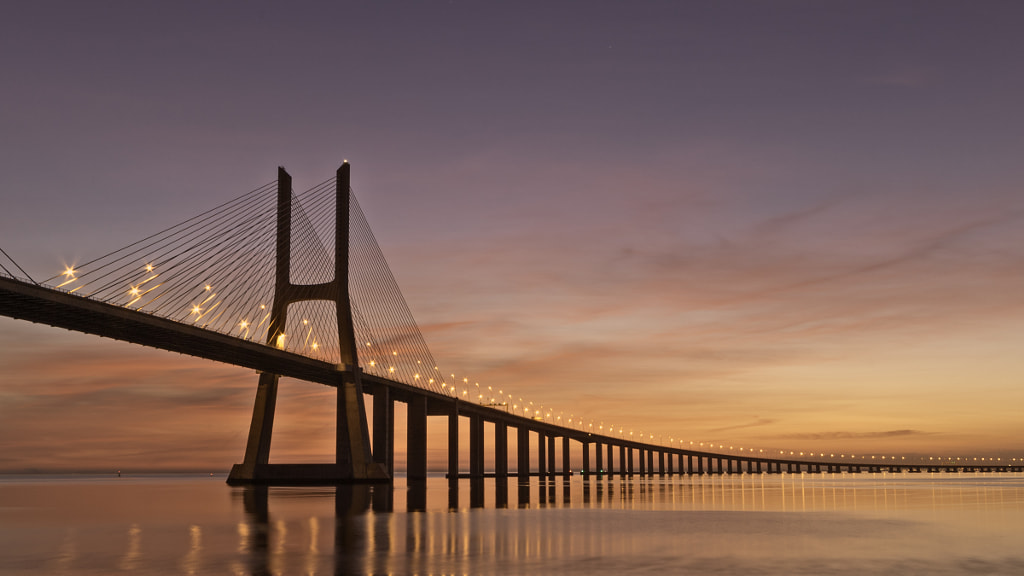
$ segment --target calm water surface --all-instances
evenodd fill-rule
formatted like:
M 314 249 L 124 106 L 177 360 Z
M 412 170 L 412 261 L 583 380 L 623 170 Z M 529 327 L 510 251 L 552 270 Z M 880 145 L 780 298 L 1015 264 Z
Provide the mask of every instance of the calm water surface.
M 394 487 L 241 489 L 226 486 L 222 476 L 82 477 L 0 477 L 0 574 L 403 574 L 1024 574 L 1024 476 L 1001 474 L 807 474 L 587 479 L 532 480 L 530 485 L 462 480 L 454 491 L 442 477 L 412 487 L 398 479 Z

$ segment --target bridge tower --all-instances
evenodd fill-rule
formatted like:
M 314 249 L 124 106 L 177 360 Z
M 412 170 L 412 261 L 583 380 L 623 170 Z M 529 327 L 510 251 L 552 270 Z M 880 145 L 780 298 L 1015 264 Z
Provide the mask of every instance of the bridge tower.
M 337 171 L 336 186 L 335 249 L 334 280 L 318 284 L 293 284 L 290 277 L 291 261 L 292 184 L 290 175 L 281 167 L 278 171 L 275 290 L 266 344 L 282 347 L 289 304 L 312 300 L 327 300 L 336 304 L 340 351 L 339 380 L 337 387 L 336 460 L 335 464 L 270 464 L 269 456 L 278 385 L 280 375 L 264 372 L 260 373 L 252 418 L 243 462 L 233 466 L 228 479 L 228 484 L 269 484 L 274 483 L 313 484 L 349 482 L 387 482 L 391 478 L 382 465 L 373 461 L 364 404 L 349 292 L 349 215 L 350 165 L 345 161 Z

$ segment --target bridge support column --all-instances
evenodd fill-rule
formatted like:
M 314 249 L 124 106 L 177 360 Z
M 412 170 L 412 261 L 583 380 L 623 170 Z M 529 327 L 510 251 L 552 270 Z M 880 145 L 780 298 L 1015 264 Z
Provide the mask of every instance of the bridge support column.
M 590 443 L 586 442 L 582 442 L 582 473 L 585 477 L 592 473 L 590 462 Z M 598 455 L 600 450 L 598 445 Z
M 638 472 L 640 476 L 646 476 L 647 470 L 645 464 L 645 457 L 648 451 L 642 448 L 638 448 L 637 460 Z
M 595 459 L 594 472 L 598 474 L 602 473 L 604 469 L 603 454 L 603 445 L 599 442 L 594 442 L 594 455 Z
M 568 477 L 571 473 L 570 444 L 570 438 L 567 436 L 563 436 L 562 443 L 562 476 Z
M 521 426 L 517 428 L 517 473 L 520 481 L 528 481 L 530 474 L 530 431 L 526 428 Z
M 234 465 L 229 476 L 229 484 L 234 480 L 246 481 L 254 479 L 257 466 L 264 466 L 268 464 L 279 378 L 276 374 L 260 373 L 253 413 L 243 463 Z
M 659 451 L 659 475 L 664 476 L 666 473 L 666 455 L 664 451 Z M 668 456 L 668 474 L 671 475 L 671 460 L 672 456 L 670 453 Z
M 494 431 L 495 477 L 499 479 L 507 478 L 508 474 L 508 436 L 506 423 L 501 421 L 494 422 Z
M 460 461 L 459 444 L 459 419 L 458 402 L 457 399 L 448 415 L 448 475 L 449 483 L 455 483 L 456 487 L 460 475 L 459 466 Z
M 614 453 L 614 446 L 611 444 L 607 444 L 606 448 L 607 454 L 607 459 L 606 468 L 609 475 L 614 474 L 614 461 L 613 457 Z
M 647 464 L 646 471 L 647 469 L 647 474 L 653 476 L 655 472 L 654 471 L 654 451 L 648 448 L 647 453 Z
M 627 448 L 623 445 L 619 445 L 619 462 L 618 471 L 621 476 L 625 476 L 631 471 L 632 467 L 631 449 L 629 452 L 629 457 L 630 455 L 628 466 L 627 463 Z
M 427 400 L 425 396 L 417 395 L 412 395 L 407 406 L 408 417 L 407 438 L 407 476 L 409 480 L 418 481 L 427 480 Z
M 546 463 L 547 465 L 547 454 L 546 456 L 547 444 L 546 439 L 543 433 L 538 432 L 538 474 L 542 477 L 546 476 L 547 472 Z
M 373 461 L 385 467 L 389 476 L 393 477 L 394 471 L 394 402 L 391 397 L 391 388 L 381 385 L 376 388 L 373 395 Z
M 470 474 L 471 478 L 483 478 L 484 474 L 484 425 L 482 416 L 475 414 L 470 416 Z
M 548 475 L 552 476 L 556 474 L 555 457 L 555 436 L 549 434 L 547 437 L 548 448 L 547 452 L 548 462 L 547 471 Z
M 634 453 L 632 447 L 628 447 L 626 450 L 627 454 L 627 461 L 626 466 L 627 474 L 631 476 L 634 474 Z

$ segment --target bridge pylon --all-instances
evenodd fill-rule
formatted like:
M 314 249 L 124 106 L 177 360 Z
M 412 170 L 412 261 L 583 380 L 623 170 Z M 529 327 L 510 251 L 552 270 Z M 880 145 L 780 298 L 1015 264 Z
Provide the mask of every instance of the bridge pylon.
M 242 463 L 233 466 L 228 478 L 228 484 L 322 484 L 356 482 L 389 482 L 391 478 L 385 467 L 372 458 L 349 295 L 349 249 L 350 165 L 345 161 L 337 171 L 336 186 L 335 247 L 334 279 L 320 284 L 293 284 L 290 277 L 291 261 L 292 186 L 290 175 L 281 167 L 278 171 L 275 290 L 266 344 L 282 348 L 289 304 L 312 300 L 332 301 L 336 304 L 340 355 L 336 424 L 336 462 L 332 464 L 270 464 L 269 457 L 278 386 L 280 375 L 264 372 L 260 374 L 244 459 Z

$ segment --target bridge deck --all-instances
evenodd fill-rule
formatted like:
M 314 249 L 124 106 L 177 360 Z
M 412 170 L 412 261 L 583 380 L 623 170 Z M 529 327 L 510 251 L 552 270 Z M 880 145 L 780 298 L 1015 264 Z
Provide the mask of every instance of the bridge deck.
M 149 314 L 10 278 L 0 277 L 0 315 L 143 345 L 170 351 L 338 387 L 345 373 L 335 365 L 249 341 Z

